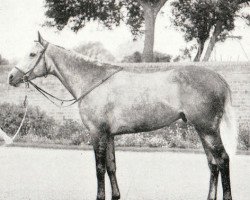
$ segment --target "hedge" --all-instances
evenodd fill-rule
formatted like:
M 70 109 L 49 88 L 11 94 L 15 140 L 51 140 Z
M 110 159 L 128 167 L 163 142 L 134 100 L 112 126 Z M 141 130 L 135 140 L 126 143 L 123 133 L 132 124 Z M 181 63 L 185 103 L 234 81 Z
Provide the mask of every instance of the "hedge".
M 25 121 L 21 129 L 18 141 L 24 142 L 47 143 L 51 143 L 71 145 L 79 145 L 82 143 L 91 144 L 91 139 L 89 133 L 84 128 L 82 124 L 72 119 L 64 119 L 61 123 L 49 116 L 43 111 L 42 111 L 37 107 L 29 107 Z M 154 147 L 181 148 L 201 148 L 201 144 L 198 135 L 195 130 L 190 124 L 186 124 L 183 122 L 177 122 L 168 127 L 154 131 L 145 133 L 130 134 L 117 136 L 115 138 L 116 146 Z M 14 135 L 20 124 L 24 114 L 24 109 L 22 105 L 17 105 L 8 103 L 0 104 L 0 125 L 3 130 L 10 135 Z M 239 125 L 239 139 L 238 148 L 246 150 L 249 146 L 250 124 L 246 122 Z

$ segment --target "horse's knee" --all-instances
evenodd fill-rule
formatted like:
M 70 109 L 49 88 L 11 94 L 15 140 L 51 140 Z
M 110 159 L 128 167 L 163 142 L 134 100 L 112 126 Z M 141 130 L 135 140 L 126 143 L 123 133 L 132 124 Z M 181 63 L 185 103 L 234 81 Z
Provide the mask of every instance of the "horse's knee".
M 110 167 L 107 167 L 107 172 L 109 176 L 115 176 L 116 174 L 116 167 L 114 166 Z
M 97 176 L 98 178 L 102 178 L 104 176 L 105 172 L 105 166 L 104 166 L 101 164 L 97 164 L 96 168 Z
M 212 174 L 216 174 L 215 175 L 219 173 L 219 168 L 217 164 L 212 163 L 208 163 L 209 168 Z
M 114 174 L 116 172 L 116 168 L 115 159 L 114 158 L 110 158 L 108 159 L 107 160 L 107 167 L 106 165 L 107 169 L 107 172 L 110 176 L 110 174 Z
M 221 155 L 221 156 L 217 158 L 217 163 L 220 170 L 224 170 L 228 168 L 229 168 L 230 160 L 230 159 L 227 153 L 224 151 Z

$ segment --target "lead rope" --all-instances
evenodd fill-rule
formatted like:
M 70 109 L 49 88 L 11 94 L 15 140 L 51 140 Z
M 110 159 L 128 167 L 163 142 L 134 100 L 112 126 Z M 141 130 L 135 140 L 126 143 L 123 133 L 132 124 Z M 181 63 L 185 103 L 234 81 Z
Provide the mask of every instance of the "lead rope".
M 25 98 L 23 104 L 25 108 L 25 112 L 23 118 L 19 127 L 17 131 L 13 137 L 12 138 L 12 142 L 14 142 L 14 141 L 19 134 L 25 120 L 27 113 L 28 108 L 28 104 L 27 95 L 25 95 Z

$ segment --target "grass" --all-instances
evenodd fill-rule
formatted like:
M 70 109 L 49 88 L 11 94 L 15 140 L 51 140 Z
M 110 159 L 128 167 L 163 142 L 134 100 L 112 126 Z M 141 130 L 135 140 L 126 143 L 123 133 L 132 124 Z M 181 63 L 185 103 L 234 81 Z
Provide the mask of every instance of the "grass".
M 84 151 L 93 150 L 93 146 L 84 144 L 78 145 L 67 145 L 63 144 L 43 143 L 37 143 L 31 142 L 33 143 L 25 142 L 17 142 L 10 145 L 6 145 L 5 146 L 3 142 L 0 142 L 0 146 L 11 147 L 9 148 L 16 147 L 34 148 L 47 149 L 56 149 L 75 150 L 79 150 Z M 176 152 L 201 154 L 205 154 L 203 148 L 195 149 L 172 148 L 152 147 L 126 147 L 116 146 L 116 151 L 133 152 Z M 239 155 L 250 155 L 250 150 L 237 150 L 236 154 Z

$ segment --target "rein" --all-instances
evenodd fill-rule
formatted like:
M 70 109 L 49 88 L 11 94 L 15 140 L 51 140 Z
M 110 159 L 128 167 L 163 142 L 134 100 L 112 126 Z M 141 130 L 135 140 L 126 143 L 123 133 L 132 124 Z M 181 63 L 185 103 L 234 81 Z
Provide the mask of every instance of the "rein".
M 28 84 L 29 83 L 39 92 L 52 103 L 58 107 L 68 107 L 73 105 L 78 102 L 86 96 L 92 91 L 106 81 L 110 78 L 115 74 L 123 70 L 123 69 L 121 66 L 119 69 L 108 76 L 95 84 L 91 87 L 78 98 L 70 99 L 69 100 L 61 99 L 49 93 L 43 89 L 32 82 L 33 81 L 27 80 Z M 61 104 L 59 105 L 51 99 L 48 97 L 50 97 L 56 100 L 61 101 Z M 63 103 L 66 102 L 70 102 L 70 104 L 64 106 Z

